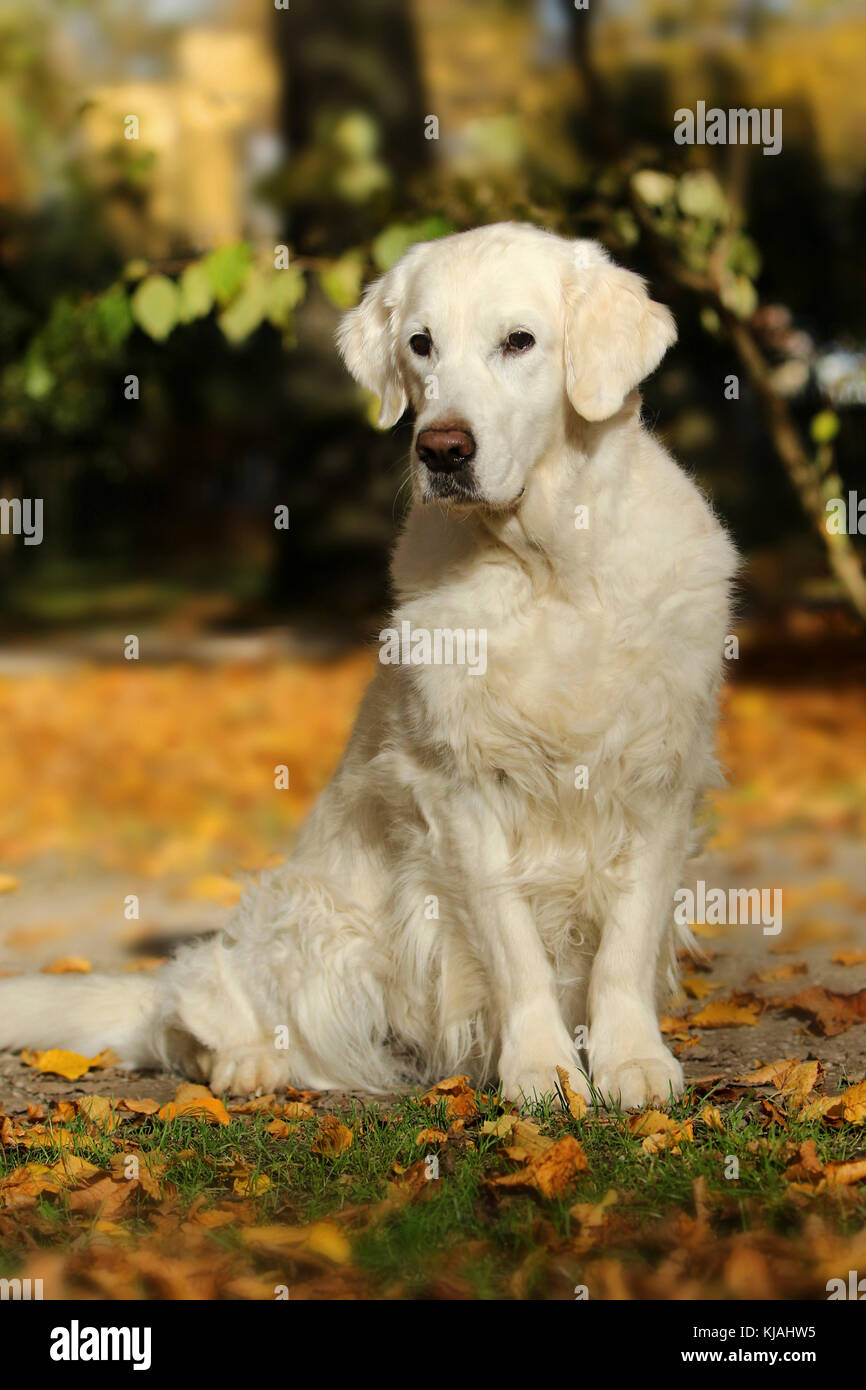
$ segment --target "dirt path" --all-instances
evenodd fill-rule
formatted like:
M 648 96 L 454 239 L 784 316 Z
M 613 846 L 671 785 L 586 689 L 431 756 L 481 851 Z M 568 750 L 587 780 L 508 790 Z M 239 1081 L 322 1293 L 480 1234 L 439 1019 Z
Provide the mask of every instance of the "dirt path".
M 712 953 L 708 968 L 683 967 L 696 994 L 711 986 L 705 998 L 682 996 L 669 1011 L 684 1018 L 685 1026 L 670 1036 L 690 1079 L 717 1073 L 731 1077 L 782 1057 L 818 1057 L 827 1069 L 827 1082 L 834 1085 L 843 1072 L 853 1081 L 866 1075 L 866 1023 L 856 1024 L 830 1037 L 814 1031 L 807 1016 L 787 1012 L 776 1003 L 766 1008 L 753 1026 L 688 1027 L 688 1019 L 709 1002 L 728 999 L 732 993 L 778 1002 L 813 985 L 848 994 L 866 984 L 866 965 L 833 963 L 834 954 L 866 949 L 866 858 L 858 841 L 836 838 L 821 856 L 821 865 L 808 866 L 798 851 L 778 836 L 750 844 L 748 854 L 715 852 L 693 862 L 687 884 L 703 880 L 709 888 L 783 888 L 783 924 L 778 935 L 766 935 L 759 924 L 724 928 L 715 936 L 701 935 L 701 944 Z M 228 910 L 203 902 L 190 903 L 177 895 L 177 885 L 90 873 L 72 878 L 47 863 L 28 875 L 20 890 L 0 900 L 0 971 L 13 972 L 39 970 L 60 957 L 82 956 L 96 969 L 119 970 L 146 965 L 148 957 L 167 954 L 179 938 L 219 927 Z M 25 1111 L 28 1104 L 89 1094 L 147 1096 L 161 1102 L 173 1096 L 178 1079 L 169 1073 L 99 1070 L 74 1083 L 38 1073 L 14 1055 L 0 1053 L 0 1111 L 12 1115 Z M 141 894 L 142 922 L 126 922 L 122 904 L 129 893 Z M 799 973 L 765 982 L 754 979 L 758 974 L 796 965 Z M 328 1109 L 344 1102 L 345 1094 L 322 1098 Z

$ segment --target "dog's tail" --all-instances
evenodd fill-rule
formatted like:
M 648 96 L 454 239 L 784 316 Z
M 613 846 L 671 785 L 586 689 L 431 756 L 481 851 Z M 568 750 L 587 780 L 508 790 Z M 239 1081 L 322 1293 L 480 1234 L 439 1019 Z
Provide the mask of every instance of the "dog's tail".
M 159 1022 L 163 990 L 159 977 L 140 975 L 122 976 L 88 975 L 22 976 L 0 979 L 0 1049 L 45 1049 L 59 1047 L 91 1056 L 110 1048 L 126 1066 L 149 1066 L 161 1061 L 163 1029 Z

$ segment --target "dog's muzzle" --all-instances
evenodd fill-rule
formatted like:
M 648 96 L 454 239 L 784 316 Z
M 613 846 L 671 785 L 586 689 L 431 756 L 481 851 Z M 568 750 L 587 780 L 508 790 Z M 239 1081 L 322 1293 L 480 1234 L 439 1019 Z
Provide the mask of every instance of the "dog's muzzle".
M 416 440 L 416 453 L 428 472 L 430 495 L 437 498 L 462 498 L 468 500 L 476 497 L 476 485 L 472 460 L 477 452 L 474 438 L 468 430 L 460 426 L 437 426 L 422 430 Z

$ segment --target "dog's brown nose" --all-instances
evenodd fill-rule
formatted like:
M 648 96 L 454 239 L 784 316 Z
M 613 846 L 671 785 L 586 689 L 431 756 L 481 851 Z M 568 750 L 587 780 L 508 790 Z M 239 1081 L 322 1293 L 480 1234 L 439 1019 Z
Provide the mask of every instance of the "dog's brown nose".
M 448 473 L 457 471 L 471 460 L 476 450 L 475 440 L 468 431 L 458 428 L 431 428 L 421 432 L 416 441 L 417 453 L 430 471 Z

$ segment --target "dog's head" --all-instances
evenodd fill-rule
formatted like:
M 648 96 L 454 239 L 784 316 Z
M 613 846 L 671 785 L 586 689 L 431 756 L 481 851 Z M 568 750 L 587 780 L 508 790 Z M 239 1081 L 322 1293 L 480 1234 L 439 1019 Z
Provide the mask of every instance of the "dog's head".
M 656 367 L 677 335 L 669 309 L 651 301 L 639 276 L 615 266 L 600 246 L 590 241 L 569 241 L 526 225 L 499 224 L 412 247 L 388 273 L 369 287 L 359 305 L 343 316 L 337 345 L 352 376 L 381 400 L 380 426 L 391 427 L 411 403 L 416 417 L 412 463 L 415 491 L 420 500 L 503 508 L 515 505 L 523 494 L 530 470 L 565 431 L 569 409 L 591 422 L 617 414 L 632 389 Z

